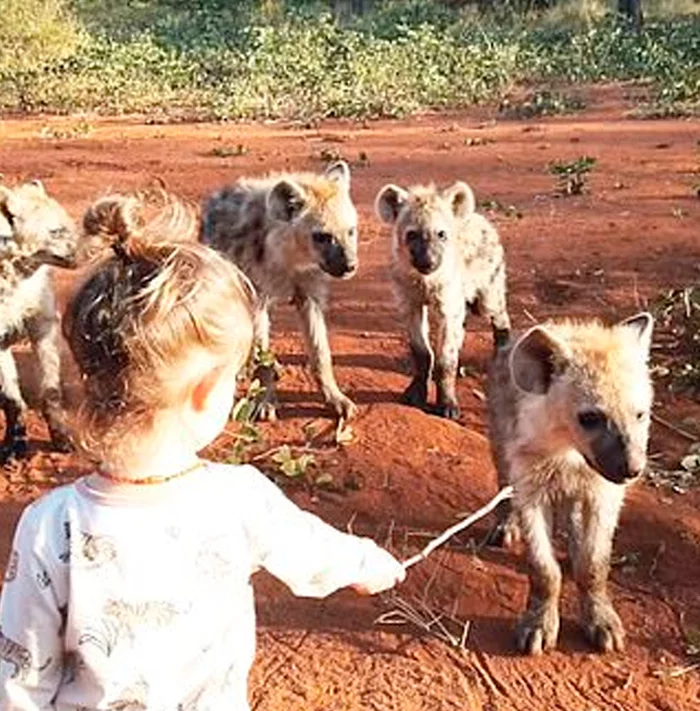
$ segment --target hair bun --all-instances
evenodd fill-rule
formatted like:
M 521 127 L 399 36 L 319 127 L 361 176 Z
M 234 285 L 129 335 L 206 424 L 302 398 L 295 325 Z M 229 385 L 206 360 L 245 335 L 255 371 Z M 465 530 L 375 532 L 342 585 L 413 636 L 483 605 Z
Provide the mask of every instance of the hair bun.
M 83 216 L 83 230 L 87 238 L 85 247 L 88 258 L 108 247 L 124 262 L 128 263 L 145 252 L 148 244 L 166 241 L 188 241 L 196 236 L 196 213 L 190 206 L 163 190 L 152 190 L 147 192 L 126 194 L 114 193 L 101 197 L 88 207 Z

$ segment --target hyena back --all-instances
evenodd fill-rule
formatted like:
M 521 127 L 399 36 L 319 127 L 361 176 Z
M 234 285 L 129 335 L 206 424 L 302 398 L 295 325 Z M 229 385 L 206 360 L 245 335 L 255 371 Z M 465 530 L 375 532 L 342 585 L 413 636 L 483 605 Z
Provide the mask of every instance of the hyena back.
M 324 312 L 329 277 L 350 278 L 357 270 L 357 213 L 350 196 L 350 175 L 348 165 L 341 161 L 330 166 L 324 174 L 302 173 L 279 174 L 257 179 L 244 179 L 213 194 L 204 205 L 200 235 L 201 241 L 224 253 L 245 273 L 255 286 L 259 299 L 256 321 L 256 344 L 263 351 L 269 350 L 269 307 L 273 301 L 290 299 L 299 313 L 312 371 L 326 401 L 338 417 L 347 418 L 355 413 L 356 407 L 340 390 L 335 380 Z M 258 375 L 266 391 L 260 415 L 271 420 L 275 415 L 274 372 L 270 365 L 259 366 Z
M 60 363 L 58 344 L 59 329 L 49 265 L 71 268 L 75 266 L 78 243 L 78 234 L 71 219 L 62 207 L 48 195 L 40 182 L 35 181 L 13 188 L 0 186 L 0 403 L 5 415 L 5 435 L 0 450 L 0 462 L 24 455 L 28 449 L 24 417 L 27 407 L 21 392 L 18 375 L 10 347 L 27 335 L 39 362 L 41 374 L 40 386 L 42 407 L 55 447 L 66 450 L 68 443 L 61 404 Z
M 535 655 L 555 646 L 559 629 L 558 601 L 562 576 L 553 549 L 554 522 L 562 517 L 567 521 L 572 570 L 580 592 L 582 625 L 590 642 L 600 651 L 621 650 L 624 645 L 624 629 L 606 590 L 612 543 L 627 485 L 644 470 L 653 392 L 647 363 L 653 325 L 652 317 L 644 312 L 609 328 L 597 322 L 552 322 L 532 328 L 511 345 L 497 352 L 491 367 L 488 396 L 491 440 L 500 483 L 514 485 L 514 497 L 508 510 L 500 511 L 506 540 L 522 536 L 527 547 L 530 566 L 530 590 L 527 608 L 517 627 L 516 640 L 521 651 Z
M 403 402 L 423 408 L 427 405 L 428 384 L 432 374 L 437 386 L 437 414 L 454 419 L 459 415 L 455 384 L 467 310 L 485 314 L 490 320 L 496 346 L 500 347 L 508 341 L 510 325 L 506 304 L 506 285 L 504 253 L 497 231 L 486 218 L 475 212 L 475 200 L 471 188 L 463 182 L 458 182 L 443 191 L 432 185 L 405 189 L 392 185 L 385 186 L 377 195 L 376 210 L 381 219 L 393 226 L 393 248 L 392 271 L 394 289 L 407 326 L 413 367 L 413 380 L 403 394 Z M 431 322 L 435 327 L 435 359 L 429 332 Z

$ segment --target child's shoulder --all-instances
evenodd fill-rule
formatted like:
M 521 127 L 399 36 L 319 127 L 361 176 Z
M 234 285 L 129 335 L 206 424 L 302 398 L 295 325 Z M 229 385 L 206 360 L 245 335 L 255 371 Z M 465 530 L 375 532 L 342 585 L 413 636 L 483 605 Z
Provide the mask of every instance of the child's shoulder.
M 20 516 L 17 526 L 16 534 L 19 539 L 46 541 L 50 540 L 64 529 L 64 522 L 69 515 L 68 511 L 75 508 L 76 491 L 74 483 L 61 486 L 44 493 L 25 507 Z
M 44 493 L 26 506 L 23 513 L 28 517 L 43 519 L 51 516 L 56 513 L 61 513 L 74 502 L 77 494 L 76 487 L 76 482 L 63 485 Z
M 215 501 L 229 509 L 234 506 L 243 515 L 254 515 L 262 509 L 267 509 L 281 498 L 286 498 L 280 489 L 264 474 L 252 465 L 237 465 L 208 462 L 207 468 L 209 477 L 206 488 L 209 492 L 205 495 L 210 502 L 215 496 Z
M 228 491 L 252 494 L 259 493 L 263 494 L 269 492 L 270 488 L 274 486 L 264 474 L 252 465 L 245 464 L 239 465 L 211 462 L 207 462 L 207 471 L 212 485 Z

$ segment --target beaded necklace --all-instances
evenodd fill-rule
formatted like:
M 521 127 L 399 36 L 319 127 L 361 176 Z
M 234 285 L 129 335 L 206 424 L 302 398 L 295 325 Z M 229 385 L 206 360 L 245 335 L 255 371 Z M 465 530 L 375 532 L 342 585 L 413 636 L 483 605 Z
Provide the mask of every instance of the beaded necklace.
M 182 470 L 166 476 L 153 476 L 140 479 L 134 479 L 113 474 L 100 469 L 96 472 L 99 476 L 115 483 L 139 485 L 150 485 L 163 483 L 183 476 L 205 465 L 204 461 L 199 461 L 194 464 Z

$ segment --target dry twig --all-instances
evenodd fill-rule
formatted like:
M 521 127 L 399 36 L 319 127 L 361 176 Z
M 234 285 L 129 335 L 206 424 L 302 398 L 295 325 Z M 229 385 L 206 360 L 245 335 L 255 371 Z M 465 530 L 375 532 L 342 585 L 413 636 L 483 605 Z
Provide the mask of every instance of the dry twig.
M 651 414 L 651 419 L 669 429 L 689 441 L 694 442 L 698 442 L 698 437 L 688 432 L 662 417 L 654 413 Z
M 513 486 L 506 486 L 488 503 L 477 511 L 448 529 L 435 539 L 428 544 L 422 551 L 403 562 L 404 569 L 407 569 L 426 558 L 436 549 L 456 534 L 471 525 L 485 516 L 498 506 L 499 503 L 512 497 L 513 493 Z

